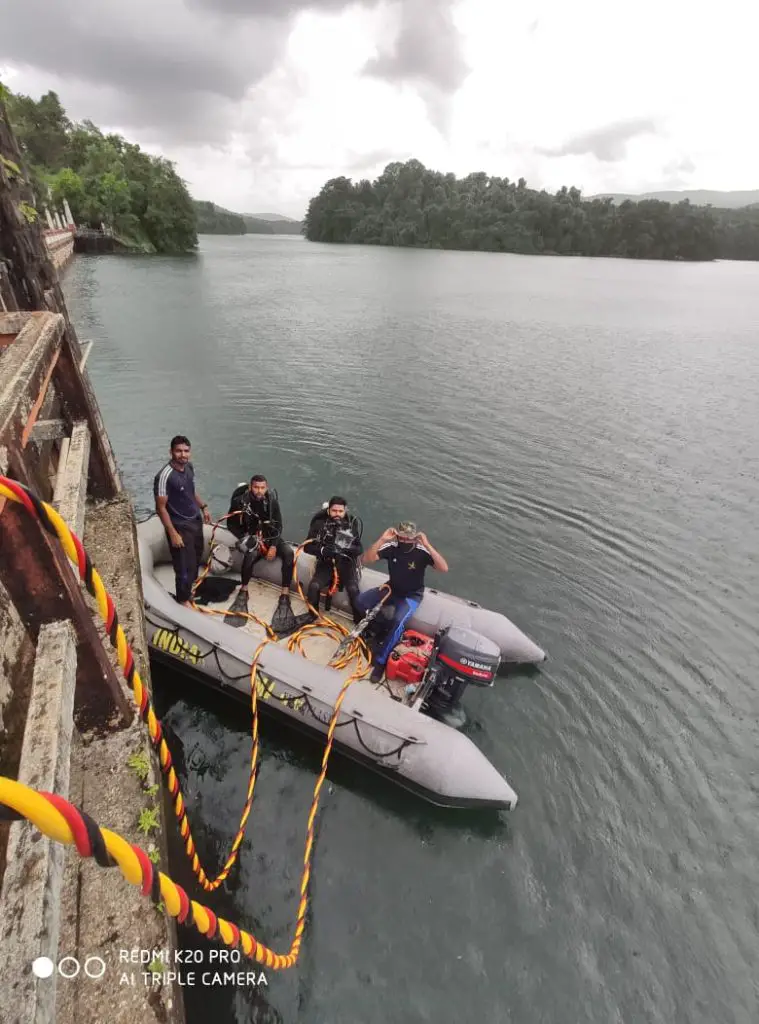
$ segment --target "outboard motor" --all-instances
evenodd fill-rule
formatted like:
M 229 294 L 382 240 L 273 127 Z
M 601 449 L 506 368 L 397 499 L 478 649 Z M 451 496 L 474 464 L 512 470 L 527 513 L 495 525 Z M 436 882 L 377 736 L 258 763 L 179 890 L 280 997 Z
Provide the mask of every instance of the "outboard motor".
M 459 730 L 465 725 L 467 718 L 460 701 L 469 684 L 492 688 L 500 663 L 501 657 L 500 650 L 494 642 L 468 628 L 453 626 L 438 632 L 426 677 L 414 696 L 413 706 L 421 706 L 421 711 Z

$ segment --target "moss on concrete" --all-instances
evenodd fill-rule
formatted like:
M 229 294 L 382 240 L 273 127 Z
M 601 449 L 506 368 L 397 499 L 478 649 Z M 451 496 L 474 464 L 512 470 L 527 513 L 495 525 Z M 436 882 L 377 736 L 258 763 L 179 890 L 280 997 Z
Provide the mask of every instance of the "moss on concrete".
M 176 949 L 176 929 L 173 919 L 153 907 L 152 903 L 114 869 L 100 869 L 92 859 L 82 860 L 68 847 L 62 914 L 61 955 L 101 956 L 108 966 L 103 985 L 83 977 L 59 986 L 58 1024 L 155 1024 L 178 1024 L 185 1019 L 180 988 L 150 988 L 142 984 L 141 973 L 148 965 L 119 967 L 119 950 Z M 104 736 L 82 735 L 77 738 L 72 751 L 71 799 L 103 827 L 107 827 L 148 851 L 153 847 L 161 870 L 169 874 L 160 793 L 150 789 L 161 783 L 158 765 L 144 725 L 137 717 L 130 727 Z M 134 521 L 129 497 L 122 495 L 112 501 L 88 507 L 84 543 L 107 588 L 112 593 L 123 628 L 131 644 L 142 679 L 149 685 L 150 678 L 147 647 L 143 627 L 142 596 Z M 158 806 L 161 828 L 147 836 L 138 829 L 141 811 Z M 147 773 L 136 770 L 134 757 L 143 753 L 148 765 Z M 119 985 L 121 973 L 135 974 L 136 985 Z M 112 651 L 103 632 L 104 644 Z

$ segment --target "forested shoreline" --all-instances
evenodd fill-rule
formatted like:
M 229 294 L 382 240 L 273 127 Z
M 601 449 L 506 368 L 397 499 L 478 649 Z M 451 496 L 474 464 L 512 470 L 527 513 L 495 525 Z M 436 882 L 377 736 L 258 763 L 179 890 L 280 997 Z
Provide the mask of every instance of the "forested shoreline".
M 17 95 L 0 86 L 10 122 L 21 148 L 39 212 L 50 202 L 58 208 L 66 198 L 77 225 L 97 227 L 104 223 L 128 246 L 147 252 L 183 252 L 193 250 L 197 244 L 195 211 L 187 188 L 170 161 L 144 153 L 139 147 L 116 134 L 105 134 L 89 120 L 77 124 L 69 119 L 56 93 L 49 92 L 37 101 L 27 96 Z
M 305 237 L 313 241 L 556 255 L 606 256 L 627 258 L 700 261 L 718 259 L 759 260 L 759 206 L 725 210 L 693 205 L 686 200 L 675 204 L 658 200 L 626 201 L 616 205 L 612 199 L 584 200 L 578 188 L 563 188 L 554 194 L 529 188 L 523 178 L 516 182 L 478 172 L 457 180 L 454 174 L 429 170 L 417 160 L 390 163 L 375 181 L 361 180 L 355 184 L 346 177 L 331 178 L 310 201 L 304 224 Z

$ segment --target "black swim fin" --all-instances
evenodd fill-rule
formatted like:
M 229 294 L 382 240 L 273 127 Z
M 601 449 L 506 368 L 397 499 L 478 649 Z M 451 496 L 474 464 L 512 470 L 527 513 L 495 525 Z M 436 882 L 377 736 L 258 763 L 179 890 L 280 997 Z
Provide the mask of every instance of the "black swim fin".
M 289 595 L 283 593 L 280 597 L 272 618 L 271 623 L 272 630 L 280 636 L 287 636 L 295 629 L 295 616 L 292 609 Z
M 224 623 L 236 627 L 241 627 L 247 624 L 248 620 L 245 615 L 237 614 L 232 613 L 247 613 L 248 609 L 248 593 L 246 587 L 242 587 L 234 601 L 230 606 L 224 618 Z
M 271 626 L 280 639 L 291 635 L 305 625 L 315 620 L 315 616 L 309 611 L 296 616 L 292 609 L 289 595 L 282 594 L 276 609 L 272 617 Z

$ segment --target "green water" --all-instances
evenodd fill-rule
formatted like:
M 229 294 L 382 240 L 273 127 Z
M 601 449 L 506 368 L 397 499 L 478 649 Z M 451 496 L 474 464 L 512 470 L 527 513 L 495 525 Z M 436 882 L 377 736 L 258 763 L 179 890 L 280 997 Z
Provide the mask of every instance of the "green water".
M 140 509 L 150 509 L 152 481 L 174 432 L 190 435 L 200 491 L 218 516 L 236 482 L 263 471 L 279 491 L 288 537 L 302 539 L 313 510 L 333 492 L 345 493 L 365 520 L 367 540 L 398 518 L 415 519 L 452 566 L 444 587 L 504 612 L 550 653 L 546 666 L 499 681 L 495 690 L 467 694 L 471 736 L 516 789 L 521 802 L 512 816 L 439 812 L 348 765 L 335 763 L 320 819 L 306 938 L 296 970 L 269 974 L 267 988 L 185 991 L 189 1022 L 485 1022 L 524 1024 L 751 1024 L 759 1018 L 756 973 L 759 950 L 757 647 L 759 552 L 759 264 L 694 265 L 324 246 L 289 237 L 203 238 L 197 258 L 78 258 L 67 275 L 67 294 L 81 337 L 97 341 L 88 364 L 124 477 Z M 238 869 L 208 903 L 281 952 L 291 944 L 308 807 L 321 750 L 267 724 L 256 801 Z M 226 857 L 244 800 L 250 741 L 245 715 L 171 677 L 159 679 L 163 720 L 177 761 L 196 839 L 209 872 Z M 191 877 L 172 833 L 173 875 L 189 887 Z

